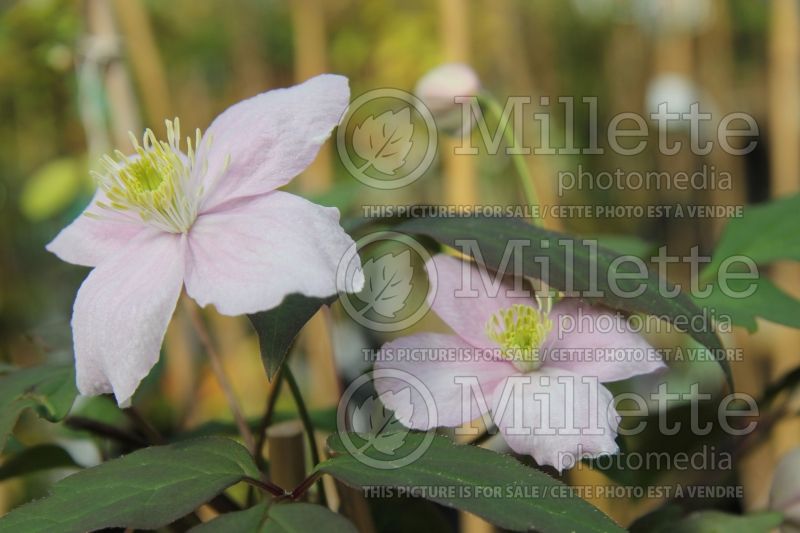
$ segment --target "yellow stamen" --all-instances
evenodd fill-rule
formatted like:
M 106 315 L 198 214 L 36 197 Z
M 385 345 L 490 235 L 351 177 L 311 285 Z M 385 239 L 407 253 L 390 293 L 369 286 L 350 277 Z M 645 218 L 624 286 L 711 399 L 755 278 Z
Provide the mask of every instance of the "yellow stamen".
M 548 316 L 552 306 L 552 300 L 548 298 L 537 298 L 539 309 L 527 305 L 517 304 L 501 310 L 492 316 L 486 325 L 486 335 L 500 346 L 503 357 L 511 361 L 521 372 L 529 372 L 537 369 L 541 364 L 539 354 L 541 346 L 552 328 L 552 323 Z
M 195 140 L 186 139 L 186 155 L 180 151 L 180 124 L 177 118 L 173 121 L 166 121 L 168 142 L 160 141 L 151 130 L 145 130 L 141 145 L 132 133 L 131 140 L 137 155 L 127 157 L 119 151 L 115 152 L 116 159 L 107 155 L 102 158 L 106 173 L 101 174 L 95 173 L 99 185 L 106 194 L 109 203 L 97 202 L 98 208 L 136 215 L 140 219 L 162 230 L 173 233 L 186 233 L 196 218 L 203 187 L 198 178 L 202 173 L 195 172 L 195 150 L 201 142 L 200 129 L 196 130 Z

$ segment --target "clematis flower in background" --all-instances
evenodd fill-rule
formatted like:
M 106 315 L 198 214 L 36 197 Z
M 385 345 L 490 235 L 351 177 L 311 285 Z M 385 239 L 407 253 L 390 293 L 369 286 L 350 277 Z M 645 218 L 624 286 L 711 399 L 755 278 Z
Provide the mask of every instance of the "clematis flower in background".
M 336 270 L 340 258 L 354 242 L 340 227 L 338 209 L 323 207 L 276 189 L 288 183 L 314 160 L 320 147 L 340 120 L 349 100 L 348 79 L 338 75 L 321 75 L 294 87 L 266 92 L 238 103 L 220 114 L 201 137 L 199 130 L 182 151 L 178 120 L 167 122 L 168 140 L 160 141 L 148 129 L 140 145 L 134 138 L 136 154 L 128 158 L 119 152 L 105 159 L 106 172 L 98 175 L 98 192 L 83 214 L 58 234 L 46 248 L 66 262 L 94 267 L 78 291 L 72 317 L 77 383 L 81 393 L 90 395 L 113 392 L 121 405 L 129 402 L 139 384 L 157 362 L 166 329 L 184 285 L 189 296 L 203 306 L 213 304 L 221 314 L 239 315 L 272 309 L 292 292 L 320 298 L 342 291 L 358 292 L 364 284 L 362 276 L 337 285 Z
M 783 513 L 783 523 L 780 528 L 782 533 L 795 533 L 800 532 L 800 448 L 796 448 L 783 457 L 776 468 L 770 492 L 770 498 L 769 509 Z
M 540 464 L 552 465 L 560 470 L 582 457 L 617 453 L 616 441 L 619 417 L 614 408 L 612 394 L 600 383 L 616 381 L 666 368 L 651 346 L 631 330 L 619 315 L 566 299 L 551 307 L 546 300 L 513 295 L 510 287 L 500 287 L 496 296 L 490 295 L 477 268 L 452 257 L 437 254 L 425 266 L 430 271 L 435 268 L 438 287 L 434 296 L 428 295 L 431 308 L 456 334 L 423 333 L 401 338 L 385 344 L 377 356 L 375 367 L 375 387 L 380 396 L 389 391 L 397 393 L 410 386 L 383 371 L 391 369 L 407 372 L 419 378 L 432 393 L 440 426 L 458 427 L 482 416 L 490 416 L 511 449 L 518 453 L 530 455 Z M 397 419 L 405 425 L 418 431 L 431 429 L 422 395 L 412 390 L 413 414 Z M 464 378 L 476 380 L 479 391 L 470 391 Z M 576 333 L 567 333 L 575 325 L 579 326 Z M 400 398 L 396 393 L 384 398 Z M 403 406 L 387 405 L 392 410 Z
M 481 88 L 480 80 L 474 70 L 467 65 L 460 63 L 447 63 L 434 68 L 421 77 L 416 86 L 414 92 L 426 106 L 433 115 L 439 128 L 447 132 L 456 133 L 463 129 L 462 105 L 455 101 L 456 97 L 463 96 L 477 96 Z M 474 121 L 474 116 L 470 115 L 470 127 Z

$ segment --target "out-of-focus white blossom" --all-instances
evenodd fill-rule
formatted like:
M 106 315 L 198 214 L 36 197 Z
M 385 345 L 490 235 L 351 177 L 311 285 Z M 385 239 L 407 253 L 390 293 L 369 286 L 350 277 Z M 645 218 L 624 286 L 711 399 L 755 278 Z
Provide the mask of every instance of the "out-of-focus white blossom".
M 785 519 L 780 529 L 784 533 L 800 533 L 800 448 L 796 448 L 784 456 L 777 466 L 770 493 L 770 509 L 783 513 Z
M 460 63 L 448 63 L 435 68 L 426 73 L 418 82 L 415 89 L 415 93 L 434 116 L 438 127 L 445 131 L 459 130 L 462 125 L 462 105 L 456 102 L 456 98 L 460 96 L 476 96 L 481 88 L 480 81 L 474 70 L 467 65 Z

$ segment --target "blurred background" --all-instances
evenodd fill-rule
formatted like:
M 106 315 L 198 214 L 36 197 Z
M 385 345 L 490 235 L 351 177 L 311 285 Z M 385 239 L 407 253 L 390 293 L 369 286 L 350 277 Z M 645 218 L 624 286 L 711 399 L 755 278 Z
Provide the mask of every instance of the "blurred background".
M 604 127 L 619 112 L 650 113 L 661 101 L 684 113 L 693 101 L 719 118 L 730 112 L 748 112 L 760 125 L 757 148 L 746 156 L 733 156 L 716 148 L 702 158 L 685 150 L 669 158 L 658 153 L 654 127 L 647 150 L 636 157 L 576 155 L 531 156 L 526 159 L 546 204 L 654 205 L 662 204 L 745 205 L 796 192 L 800 183 L 800 20 L 795 0 L 473 0 L 356 0 L 172 0 L 0 0 L 0 361 L 26 366 L 48 359 L 71 359 L 69 321 L 74 294 L 88 270 L 61 262 L 43 248 L 91 200 L 98 157 L 114 149 L 130 150 L 129 130 L 139 135 L 145 126 L 163 134 L 163 119 L 178 116 L 185 131 L 203 128 L 231 103 L 271 88 L 287 86 L 326 71 L 348 76 L 354 96 L 373 88 L 394 87 L 410 91 L 425 72 L 443 62 L 469 63 L 495 97 L 532 96 L 536 113 L 541 96 L 597 97 L 601 147 L 605 144 Z M 522 200 L 507 156 L 452 156 L 453 140 L 443 136 L 437 161 L 415 185 L 394 191 L 371 190 L 348 176 L 331 145 L 289 189 L 315 201 L 340 208 L 344 219 L 361 216 L 361 204 L 465 203 L 495 204 Z M 227 416 L 227 407 L 180 315 L 169 329 L 162 363 L 140 393 L 147 414 L 162 428 L 190 428 Z M 334 307 L 333 313 L 311 322 L 308 331 L 332 331 L 332 337 L 310 334 L 297 364 L 315 408 L 335 406 L 342 381 L 364 370 L 360 349 L 377 345 L 383 340 L 348 323 Z M 626 236 L 685 255 L 694 244 L 709 254 L 725 220 L 669 219 L 561 219 L 547 220 L 549 227 L 587 235 L 608 234 Z M 732 187 L 685 191 L 576 189 L 559 198 L 556 177 L 559 171 L 576 172 L 579 167 L 595 174 L 603 170 L 693 172 L 704 168 L 730 173 Z M 745 347 L 748 360 L 733 366 L 740 388 L 754 394 L 797 363 L 797 333 L 764 323 L 756 336 L 738 332 L 727 341 Z M 257 344 L 245 322 L 208 313 L 248 417 L 261 412 L 269 387 L 257 356 Z M 797 426 L 773 434 L 770 441 L 740 465 L 737 475 L 746 488 L 745 508 L 763 508 L 775 459 L 798 442 Z M 0 483 L 0 512 L 42 490 L 50 478 Z M 796 267 L 777 265 L 770 274 L 783 289 L 798 296 Z M 102 453 L 73 434 L 61 437 L 86 464 Z M 588 107 L 575 105 L 576 145 L 587 146 Z M 600 501 L 599 505 L 623 522 L 639 514 L 632 504 Z M 559 148 L 565 126 L 562 108 L 550 106 L 553 146 Z M 689 132 L 678 129 L 670 133 L 687 143 Z M 679 279 L 687 274 L 679 264 L 671 275 Z M 98 414 L 106 407 L 87 405 Z

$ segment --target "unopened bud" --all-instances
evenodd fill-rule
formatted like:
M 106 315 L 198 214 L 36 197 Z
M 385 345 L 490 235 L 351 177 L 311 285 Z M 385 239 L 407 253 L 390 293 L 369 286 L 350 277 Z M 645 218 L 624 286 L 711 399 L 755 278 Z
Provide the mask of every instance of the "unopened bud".
M 476 96 L 480 90 L 480 82 L 478 76 L 472 68 L 464 64 L 458 63 L 448 63 L 432 69 L 419 80 L 415 89 L 416 94 L 432 113 L 439 128 L 446 131 L 452 131 L 459 130 L 462 125 L 462 105 L 455 101 L 456 97 L 463 96 Z M 464 111 L 469 113 L 469 106 L 465 106 Z

